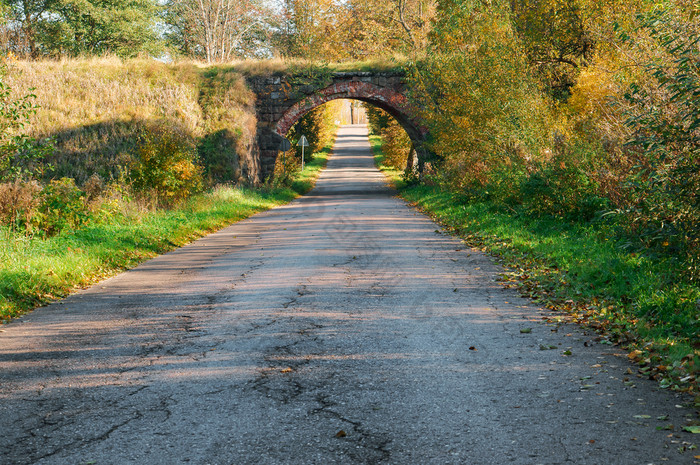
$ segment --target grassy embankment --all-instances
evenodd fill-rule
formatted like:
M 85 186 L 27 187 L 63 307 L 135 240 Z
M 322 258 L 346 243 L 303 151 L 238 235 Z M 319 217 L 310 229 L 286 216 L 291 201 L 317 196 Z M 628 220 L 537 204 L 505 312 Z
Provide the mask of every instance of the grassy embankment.
M 640 375 L 657 379 L 662 387 L 697 393 L 697 377 L 699 367 L 697 305 L 700 305 L 700 287 L 680 280 L 669 286 L 669 275 L 675 267 L 672 263 L 625 251 L 612 237 L 605 224 L 576 224 L 545 217 L 535 218 L 504 210 L 496 205 L 465 202 L 456 194 L 437 186 L 423 185 L 407 185 L 401 178 L 401 172 L 382 165 L 381 140 L 378 136 L 370 136 L 377 164 L 394 183 L 403 198 L 414 204 L 470 245 L 499 257 L 508 270 L 503 276 L 503 281 L 520 289 L 521 293 L 542 305 L 559 312 L 551 316 L 550 321 L 576 321 L 600 331 L 599 343 L 621 345 L 630 351 L 629 358 L 641 364 Z
M 285 186 L 258 189 L 222 187 L 210 188 L 224 182 L 245 185 L 251 169 L 250 151 L 255 135 L 254 95 L 246 86 L 242 75 L 226 67 L 205 67 L 195 63 L 168 65 L 147 60 L 121 60 L 114 58 L 91 59 L 12 63 L 7 80 L 16 97 L 28 94 L 33 87 L 39 109 L 25 129 L 33 138 L 53 137 L 55 149 L 47 162 L 54 166 L 36 189 L 26 188 L 13 198 L 12 184 L 0 184 L 9 206 L 14 201 L 19 221 L 0 224 L 0 322 L 5 322 L 33 308 L 137 264 L 243 218 L 288 201 L 309 190 L 328 157 L 329 145 Z M 163 163 L 149 165 L 148 177 L 139 186 L 132 182 L 134 169 L 142 168 L 145 154 Z M 188 163 L 168 163 L 174 152 L 181 152 L 182 158 L 201 167 L 201 173 L 187 169 Z M 191 197 L 187 187 L 198 183 L 210 187 Z M 69 184 L 52 185 L 50 180 L 68 176 Z M 193 181 L 172 188 L 173 179 Z M 57 195 L 49 197 L 51 187 Z
M 80 229 L 65 231 L 56 236 L 45 239 L 11 231 L 4 226 L 0 231 L 0 321 L 7 321 L 45 303 L 67 295 L 74 290 L 86 286 L 135 266 L 146 260 L 188 243 L 197 238 L 261 211 L 283 204 L 308 191 L 328 159 L 331 147 L 327 147 L 320 153 L 315 154 L 314 158 L 296 178 L 290 188 L 258 189 L 218 187 L 207 193 L 194 196 L 183 205 L 172 210 L 138 211 L 127 211 L 107 221 L 95 220 Z

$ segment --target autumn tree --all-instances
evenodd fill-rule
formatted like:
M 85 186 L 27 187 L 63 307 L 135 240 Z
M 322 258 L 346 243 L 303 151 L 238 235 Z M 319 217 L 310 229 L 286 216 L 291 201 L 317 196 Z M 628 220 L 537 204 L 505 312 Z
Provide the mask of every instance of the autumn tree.
M 536 158 L 546 133 L 544 126 L 546 108 L 533 81 L 530 77 L 522 46 L 512 28 L 508 3 L 495 1 L 487 4 L 477 1 L 439 0 L 427 56 L 410 67 L 409 72 L 410 97 L 434 139 L 429 148 L 441 159 L 440 174 L 448 184 L 465 192 L 488 191 L 497 195 L 507 195 L 505 179 L 509 177 L 508 183 L 516 184 Z
M 574 83 L 579 70 L 592 56 L 594 48 L 594 41 L 586 27 L 586 15 L 592 14 L 591 7 L 584 9 L 577 1 L 567 0 L 511 0 L 512 21 L 519 36 L 523 43 L 528 60 L 534 67 L 542 81 L 555 98 L 566 98 L 571 87 Z
M 278 47 L 281 54 L 285 56 L 324 60 L 369 59 L 389 56 L 395 53 L 411 54 L 422 51 L 425 47 L 430 26 L 430 22 L 434 14 L 434 0 L 393 0 L 386 2 L 378 2 L 374 0 L 352 0 L 343 2 L 335 0 L 288 0 L 285 4 L 284 24 L 278 37 Z
M 431 0 L 392 0 L 388 5 L 390 9 L 389 14 L 390 22 L 394 27 L 390 29 L 394 32 L 395 38 L 403 43 L 404 47 L 402 47 L 404 51 L 422 51 L 426 48 L 428 35 L 431 29 L 431 22 L 435 14 L 435 2 Z
M 279 53 L 286 57 L 304 58 L 312 60 L 334 59 L 336 54 L 344 54 L 344 50 L 334 50 L 333 44 L 336 40 L 337 11 L 332 0 L 286 0 L 282 14 L 283 22 L 275 39 L 275 44 Z

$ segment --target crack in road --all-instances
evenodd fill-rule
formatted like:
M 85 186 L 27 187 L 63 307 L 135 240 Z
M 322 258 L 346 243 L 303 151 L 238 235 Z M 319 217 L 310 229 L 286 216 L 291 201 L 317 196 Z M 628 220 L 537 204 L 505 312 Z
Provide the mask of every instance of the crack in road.
M 313 409 L 309 412 L 312 415 L 323 415 L 340 421 L 349 424 L 352 428 L 352 432 L 339 435 L 337 439 L 354 443 L 362 449 L 361 453 L 355 449 L 349 449 L 348 454 L 359 463 L 376 464 L 389 461 L 392 453 L 388 449 L 391 440 L 379 434 L 371 432 L 363 426 L 362 422 L 355 420 L 349 418 L 343 414 L 333 409 L 338 404 L 329 400 L 327 395 L 321 394 L 315 397 L 315 402 L 321 406 Z M 367 455 L 368 451 L 378 453 Z

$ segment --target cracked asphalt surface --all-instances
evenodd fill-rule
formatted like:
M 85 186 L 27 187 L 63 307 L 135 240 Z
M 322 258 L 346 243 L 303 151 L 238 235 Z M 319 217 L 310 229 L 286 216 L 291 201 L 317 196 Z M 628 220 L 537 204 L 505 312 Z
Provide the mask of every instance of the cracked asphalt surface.
M 541 317 L 551 314 L 496 282 L 500 267 L 479 252 L 440 232 L 435 224 L 397 199 L 373 165 L 364 127 L 342 127 L 331 162 L 309 196 L 234 225 L 2 327 L 0 334 L 0 464 L 630 464 L 693 463 L 693 451 L 680 453 L 694 438 L 678 431 L 691 411 L 677 406 L 688 400 L 638 377 L 623 353 L 610 346 L 592 343 L 596 337 L 572 326 L 548 326 Z M 673 423 L 676 432 L 655 428 Z

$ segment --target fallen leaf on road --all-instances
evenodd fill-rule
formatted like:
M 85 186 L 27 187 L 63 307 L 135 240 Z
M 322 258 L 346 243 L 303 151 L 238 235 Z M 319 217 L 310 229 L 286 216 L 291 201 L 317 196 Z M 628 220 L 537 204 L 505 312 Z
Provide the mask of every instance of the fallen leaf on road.
M 288 367 L 283 369 L 280 371 L 283 373 L 288 373 L 294 371 L 290 368 Z
M 525 334 L 533 332 L 531 328 L 522 328 L 521 330 L 520 328 L 520 333 L 524 333 Z
M 347 435 L 347 434 L 344 430 L 340 430 L 336 433 L 335 437 L 340 438 L 346 437 Z
M 649 415 L 634 415 L 634 418 L 639 419 L 649 419 L 652 417 Z
M 696 434 L 700 434 L 700 426 L 684 426 L 682 429 L 683 431 Z

